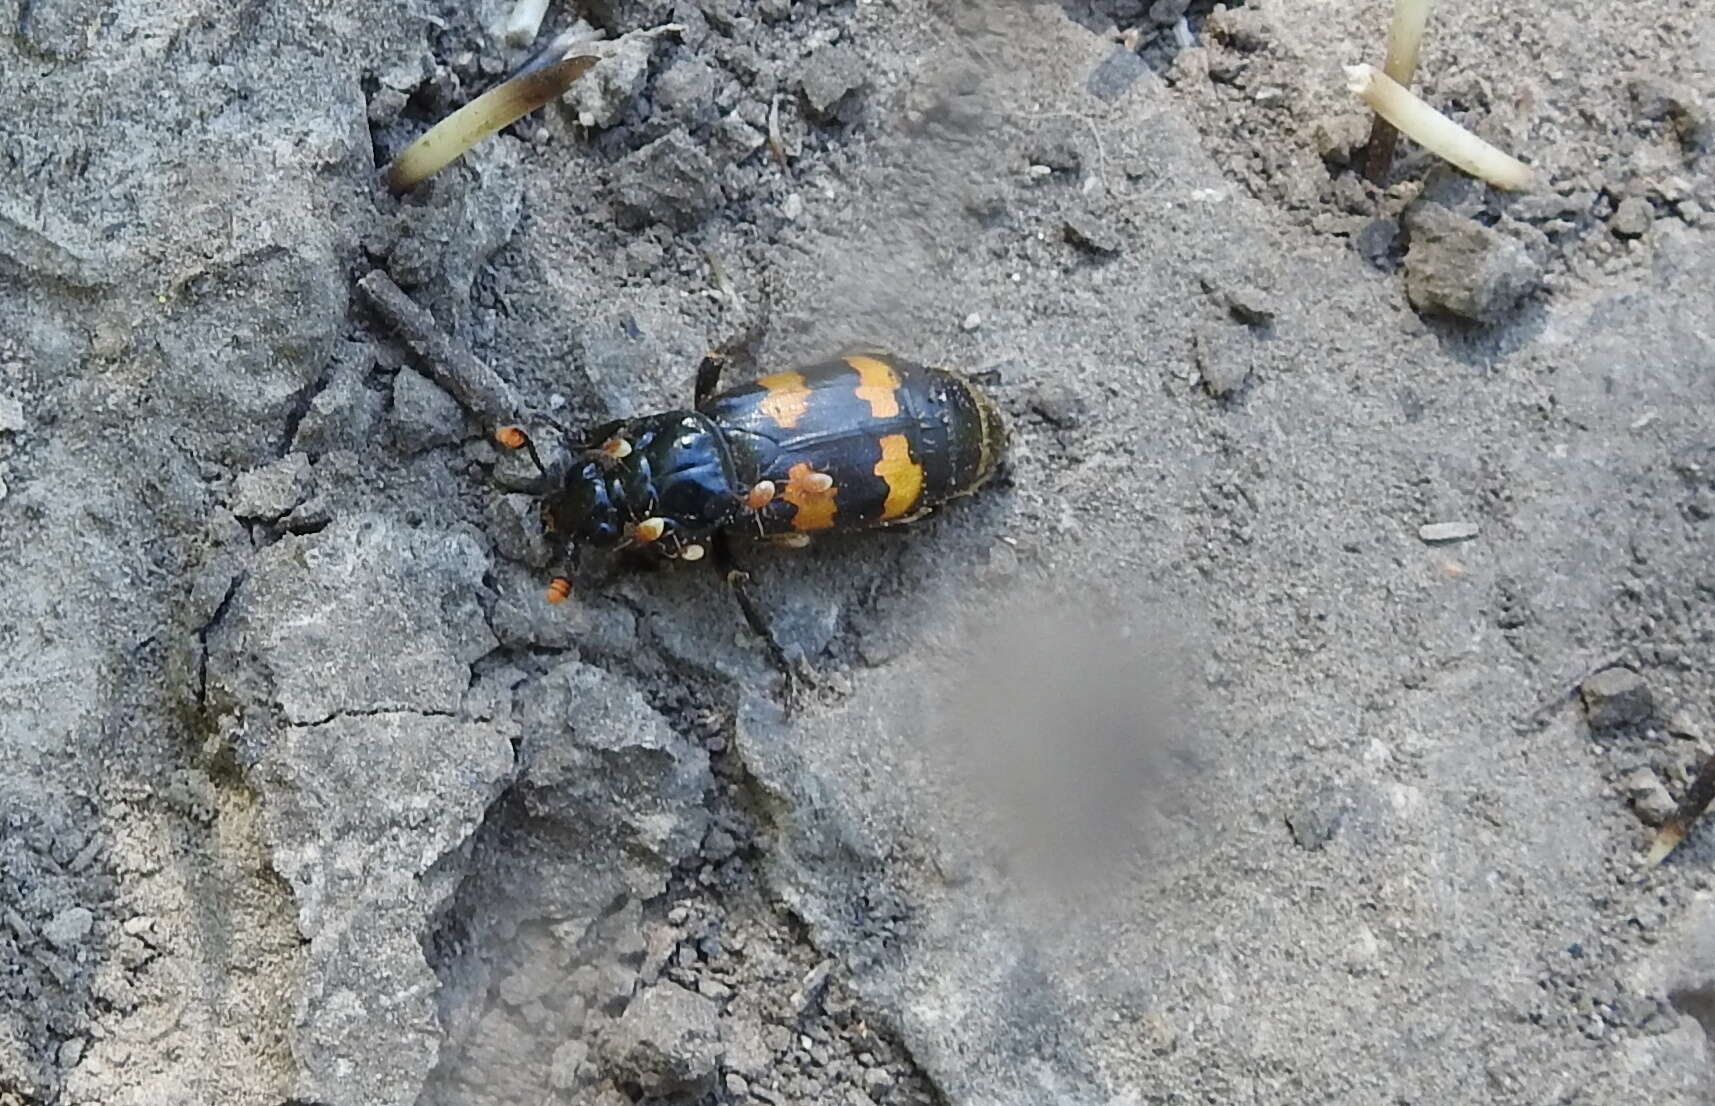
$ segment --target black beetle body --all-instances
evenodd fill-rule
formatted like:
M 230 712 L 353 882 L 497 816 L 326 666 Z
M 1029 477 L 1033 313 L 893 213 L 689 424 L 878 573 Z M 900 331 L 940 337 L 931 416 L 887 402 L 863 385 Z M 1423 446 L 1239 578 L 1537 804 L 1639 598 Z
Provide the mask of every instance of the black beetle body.
M 773 538 L 785 544 L 804 544 L 811 534 L 909 522 L 952 499 L 976 491 L 995 473 L 1007 444 L 1006 426 L 995 406 L 968 379 L 956 373 L 877 354 L 840 357 L 710 395 L 720 367 L 707 361 L 700 373 L 697 408 L 619 420 L 596 429 L 543 501 L 544 526 L 556 543 L 600 547 L 651 545 L 669 557 L 700 558 L 705 544 L 724 531 Z

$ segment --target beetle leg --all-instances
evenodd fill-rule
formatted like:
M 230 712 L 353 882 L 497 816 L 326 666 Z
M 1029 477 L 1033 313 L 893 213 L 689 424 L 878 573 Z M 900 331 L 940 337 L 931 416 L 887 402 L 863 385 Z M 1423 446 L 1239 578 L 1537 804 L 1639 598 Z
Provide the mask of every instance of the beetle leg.
M 749 627 L 764 643 L 774 664 L 784 678 L 787 700 L 791 700 L 798 682 L 811 683 L 807 665 L 801 661 L 795 663 L 778 641 L 766 616 L 749 590 L 750 574 L 738 566 L 731 549 L 730 536 L 724 531 L 718 531 L 711 540 L 711 562 L 721 572 L 732 592 Z
M 725 353 L 711 352 L 704 356 L 697 370 L 694 394 L 694 408 L 700 411 L 718 389 L 721 376 L 729 359 Z

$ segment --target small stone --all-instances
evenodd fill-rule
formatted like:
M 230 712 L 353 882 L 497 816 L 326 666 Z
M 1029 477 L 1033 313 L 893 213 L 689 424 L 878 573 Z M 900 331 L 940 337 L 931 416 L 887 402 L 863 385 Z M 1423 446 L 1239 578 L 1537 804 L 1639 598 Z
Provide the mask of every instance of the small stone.
M 408 97 L 405 92 L 397 89 L 382 87 L 370 98 L 367 112 L 370 123 L 378 128 L 387 126 L 399 118 L 408 102 Z
M 1345 815 L 1345 805 L 1339 794 L 1331 789 L 1324 789 L 1304 798 L 1297 807 L 1286 815 L 1285 820 L 1296 845 L 1308 851 L 1320 851 L 1336 835 Z
M 1470 522 L 1450 521 L 1421 525 L 1418 532 L 1421 541 L 1430 544 L 1436 544 L 1467 541 L 1476 538 L 1479 533 L 1478 525 Z
M 835 962 L 830 958 L 820 962 L 806 974 L 798 990 L 792 997 L 792 1005 L 801 1014 L 819 1004 L 827 986 Z
M 26 426 L 22 404 L 17 400 L 0 394 L 0 433 L 9 433 L 14 434 L 22 432 Z
M 323 529 L 333 521 L 333 505 L 326 496 L 313 495 L 291 511 L 282 521 L 285 528 L 293 533 L 311 533 Z
M 157 919 L 148 915 L 139 915 L 128 919 L 121 925 L 122 932 L 129 936 L 142 937 L 154 929 Z
M 835 45 L 819 49 L 807 59 L 800 84 L 807 105 L 813 118 L 826 122 L 841 119 L 852 112 L 847 102 L 850 94 L 862 86 L 866 79 L 866 71 L 862 60 L 848 47 Z
M 1668 734 L 1677 738 L 1689 740 L 1702 740 L 1704 734 L 1688 710 L 1681 709 L 1674 712 L 1667 721 L 1665 727 Z
M 717 108 L 717 98 L 721 84 L 720 76 L 707 62 L 693 56 L 675 64 L 657 79 L 653 91 L 653 101 L 657 112 L 687 126 L 696 126 L 709 119 Z
M 734 1100 L 742 1100 L 749 1095 L 749 1085 L 743 1077 L 735 1072 L 728 1072 L 724 1078 L 724 1085 L 728 1096 Z
M 869 1067 L 864 1072 L 862 1078 L 863 1089 L 870 1095 L 877 1098 L 884 1097 L 887 1091 L 893 1087 L 895 1083 L 894 1077 L 883 1068 L 877 1067 Z
M 683 128 L 678 128 L 636 151 L 619 163 L 616 172 L 620 180 L 616 189 L 618 214 L 634 225 L 660 222 L 684 229 L 692 228 L 722 197 L 715 165 Z
M 1245 347 L 1260 341 L 1251 332 L 1222 327 L 1217 330 L 1203 329 L 1193 334 L 1193 356 L 1198 373 L 1206 390 L 1217 399 L 1223 399 L 1238 392 L 1249 379 L 1254 367 L 1253 350 Z
M 1097 99 L 1110 103 L 1117 101 L 1141 78 L 1149 71 L 1148 63 L 1132 50 L 1119 45 L 1099 63 L 1086 82 L 1086 91 Z
M 765 132 L 749 124 L 737 110 L 727 114 L 715 125 L 711 138 L 711 147 L 731 162 L 740 162 L 761 148 L 767 141 Z
M 1277 307 L 1273 296 L 1254 286 L 1248 285 L 1239 285 L 1223 291 L 1221 297 L 1233 318 L 1250 326 L 1267 326 L 1273 322 L 1277 314 Z
M 1267 48 L 1274 36 L 1274 29 L 1267 14 L 1256 8 L 1235 7 L 1212 12 L 1205 21 L 1203 31 L 1210 38 L 1242 52 L 1256 52 Z
M 1609 220 L 1608 225 L 1612 233 L 1621 238 L 1640 238 L 1649 231 L 1653 221 L 1653 210 L 1649 202 L 1642 197 L 1634 196 L 1623 200 Z
M 650 60 L 655 48 L 655 36 L 645 33 L 631 33 L 609 44 L 591 44 L 585 48 L 602 55 L 602 60 L 570 87 L 562 99 L 577 117 L 579 124 L 587 128 L 606 128 L 617 122 L 645 84 Z
M 721 1003 L 732 997 L 732 988 L 708 975 L 698 978 L 697 985 L 698 993 L 713 1002 Z
M 408 368 L 401 368 L 395 376 L 391 416 L 393 437 L 401 449 L 409 454 L 459 442 L 464 437 L 464 413 L 452 396 L 420 374 Z
M 57 914 L 42 927 L 42 936 L 55 948 L 61 951 L 68 951 L 80 945 L 91 933 L 94 919 L 91 911 L 81 906 L 67 909 Z
M 789 221 L 795 221 L 803 214 L 804 202 L 801 195 L 796 192 L 792 192 L 783 200 L 781 209 L 782 217 Z
M 704 841 L 703 854 L 712 861 L 719 862 L 732 856 L 737 850 L 737 844 L 732 835 L 723 829 L 716 827 L 709 832 Z
M 1399 240 L 1401 231 L 1397 220 L 1379 216 L 1366 222 L 1352 240 L 1355 250 L 1372 266 L 1382 269 L 1391 269 L 1394 262 L 1394 249 Z
M 619 1082 L 636 1084 L 647 1096 L 696 1095 L 712 1087 L 721 1050 L 718 1014 L 714 1003 L 674 983 L 663 981 L 639 994 L 603 1036 L 600 1043 L 604 1070 Z
M 1119 253 L 1122 243 L 1118 236 L 1097 220 L 1084 213 L 1073 213 L 1063 217 L 1063 233 L 1066 240 L 1073 245 L 1098 255 L 1111 256 Z
M 238 477 L 231 509 L 234 516 L 243 519 L 275 520 L 287 514 L 308 496 L 313 483 L 313 473 L 307 454 L 295 451 L 280 460 L 242 474 Z
M 85 1040 L 80 1037 L 73 1037 L 62 1042 L 57 1051 L 57 1059 L 59 1066 L 63 1069 L 75 1068 L 81 1059 L 85 1049 Z
M 1496 322 L 1541 284 L 1541 269 L 1519 242 L 1432 202 L 1413 208 L 1407 220 L 1411 243 L 1405 259 L 1406 296 L 1418 311 L 1450 315 L 1486 323 Z
M 983 320 L 982 315 L 977 312 L 972 312 L 965 316 L 960 325 L 962 330 L 968 333 L 976 331 L 981 327 Z
M 1641 821 L 1650 826 L 1660 826 L 1675 812 L 1676 805 L 1665 786 L 1652 770 L 1641 766 L 1625 776 L 1620 782 L 1620 787 L 1630 801 L 1635 812 Z
M 1624 667 L 1613 667 L 1597 672 L 1583 681 L 1581 692 L 1591 730 L 1602 731 L 1627 726 L 1647 720 L 1653 712 L 1653 698 L 1647 685 L 1638 673 Z

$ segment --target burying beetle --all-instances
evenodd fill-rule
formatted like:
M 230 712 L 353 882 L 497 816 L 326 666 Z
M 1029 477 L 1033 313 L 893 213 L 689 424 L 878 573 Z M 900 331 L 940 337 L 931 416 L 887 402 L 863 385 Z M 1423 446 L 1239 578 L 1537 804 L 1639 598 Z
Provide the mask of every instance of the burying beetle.
M 560 603 L 570 595 L 569 573 L 581 549 L 634 550 L 674 561 L 710 561 L 729 582 L 746 620 L 790 680 L 793 671 L 731 552 L 734 535 L 801 548 L 816 534 L 906 524 L 982 487 L 996 473 L 1009 442 L 1005 420 L 990 399 L 966 376 L 876 351 L 830 359 L 717 392 L 728 356 L 710 353 L 698 366 L 692 408 L 614 420 L 568 443 L 567 461 L 546 465 L 525 430 L 506 424 L 494 433 L 500 445 L 527 451 L 538 469 L 542 524 L 556 557 L 568 572 L 549 583 L 547 601 Z M 422 356 L 431 374 L 480 417 L 493 418 L 516 406 L 507 387 L 489 368 L 455 345 L 383 274 L 374 271 L 358 284 L 373 306 Z
M 647 549 L 672 560 L 709 560 L 724 573 L 751 628 L 762 637 L 783 669 L 788 665 L 730 552 L 734 534 L 794 547 L 807 545 L 814 534 L 910 523 L 953 499 L 975 492 L 993 476 L 1008 445 L 1005 421 L 988 397 L 961 374 L 874 352 L 823 361 L 717 393 L 726 357 L 711 353 L 698 368 L 693 408 L 617 420 L 593 429 L 570 450 L 570 462 L 552 469 L 544 466 L 525 432 L 508 426 L 495 434 L 503 446 L 528 449 L 543 475 L 542 523 L 559 556 L 574 559 L 581 548 Z M 549 584 L 548 599 L 556 603 L 569 596 L 570 584 L 562 575 Z

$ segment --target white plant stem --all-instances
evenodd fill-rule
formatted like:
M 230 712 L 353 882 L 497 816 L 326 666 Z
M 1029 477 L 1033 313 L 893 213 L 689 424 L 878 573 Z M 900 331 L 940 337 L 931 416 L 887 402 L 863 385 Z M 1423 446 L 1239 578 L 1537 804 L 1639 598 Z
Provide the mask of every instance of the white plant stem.
M 1346 66 L 1349 90 L 1406 136 L 1467 173 L 1507 190 L 1524 191 L 1533 187 L 1534 177 L 1529 168 L 1434 109 L 1388 76 L 1369 65 Z

